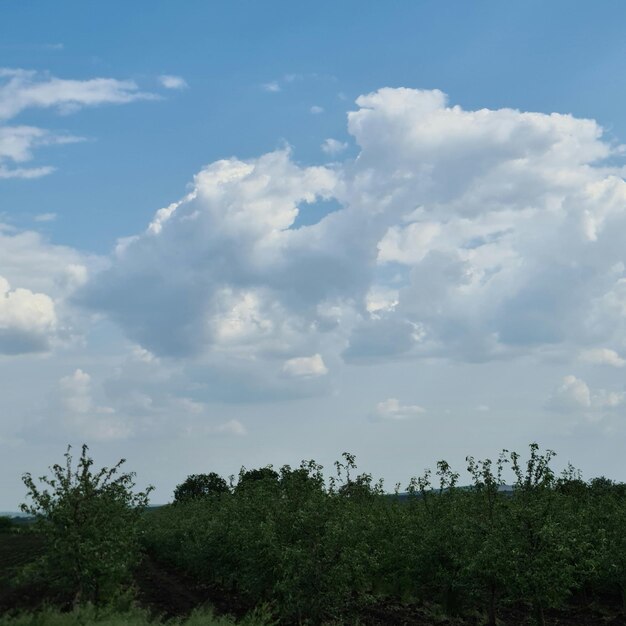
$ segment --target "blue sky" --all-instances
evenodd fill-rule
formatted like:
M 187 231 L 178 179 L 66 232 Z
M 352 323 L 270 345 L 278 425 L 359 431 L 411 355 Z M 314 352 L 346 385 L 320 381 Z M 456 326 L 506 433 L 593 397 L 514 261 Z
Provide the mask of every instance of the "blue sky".
M 456 461 L 538 440 L 593 474 L 606 473 L 626 481 L 626 468 L 613 453 L 623 442 L 625 332 L 622 326 L 623 161 L 626 46 L 622 30 L 626 12 L 623 2 L 415 2 L 365 3 L 221 2 L 51 3 L 6 0 L 0 6 L 0 201 L 0 363 L 4 382 L 0 422 L 1 508 L 13 508 L 21 495 L 19 473 L 57 461 L 66 443 L 87 440 L 106 462 L 125 454 L 165 502 L 175 483 L 194 471 L 236 472 L 239 465 L 291 462 L 312 456 L 329 465 L 345 448 L 356 452 L 365 467 L 395 483 L 444 456 Z
M 619 138 L 626 136 L 626 125 L 621 114 L 626 88 L 622 79 L 626 50 L 621 28 L 626 12 L 622 2 L 605 2 L 601 11 L 589 3 L 533 2 L 515 3 L 477 2 L 318 3 L 260 2 L 110 3 L 65 2 L 62 8 L 39 2 L 18 2 L 4 1 L 0 29 L 3 66 L 40 70 L 62 78 L 85 79 L 101 76 L 135 80 L 142 90 L 159 93 L 165 100 L 126 107 L 101 107 L 50 120 L 49 111 L 24 111 L 20 123 L 46 121 L 48 126 L 89 138 L 84 144 L 64 150 L 46 149 L 37 157 L 60 168 L 56 175 L 26 186 L 18 182 L 7 184 L 2 201 L 15 217 L 41 212 L 42 196 L 52 212 L 63 213 L 66 224 L 50 226 L 52 234 L 71 245 L 106 252 L 121 234 L 132 234 L 142 227 L 157 206 L 176 199 L 194 171 L 212 160 L 233 155 L 248 158 L 289 141 L 298 160 L 318 163 L 323 157 L 318 145 L 327 136 L 345 136 L 345 114 L 357 96 L 388 85 L 441 89 L 466 108 L 511 107 L 524 110 L 570 112 L 578 116 L 595 118 Z M 182 74 L 191 88 L 181 93 L 164 94 L 156 79 L 161 74 Z M 280 94 L 262 92 L 261 85 L 279 81 Z M 310 106 L 323 106 L 325 115 L 311 116 Z M 298 77 L 285 85 L 284 76 Z

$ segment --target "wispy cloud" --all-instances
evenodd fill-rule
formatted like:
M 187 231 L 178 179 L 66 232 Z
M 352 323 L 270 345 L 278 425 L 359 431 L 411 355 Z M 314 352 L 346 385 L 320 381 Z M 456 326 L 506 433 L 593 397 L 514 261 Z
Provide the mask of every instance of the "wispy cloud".
M 332 138 L 328 138 L 321 144 L 321 148 L 324 153 L 331 155 L 336 155 L 346 150 L 348 146 L 348 142 L 342 142 L 336 139 Z
M 10 119 L 30 108 L 54 108 L 63 113 L 70 113 L 84 107 L 95 106 L 103 104 L 123 104 L 139 100 L 148 100 L 158 98 L 155 94 L 142 91 L 133 80 L 120 80 L 108 78 L 97 78 L 85 80 L 60 79 L 45 73 L 21 69 L 0 68 L 0 119 Z
M 159 81 L 165 88 L 170 89 L 179 90 L 184 89 L 188 87 L 187 83 L 182 77 L 174 75 L 159 75 Z
M 49 175 L 57 169 L 50 166 L 45 166 L 30 168 L 8 168 L 5 166 L 0 165 L 0 179 L 34 179 Z
M 281 87 L 277 81 L 270 81 L 272 82 L 265 83 L 261 86 L 264 91 L 272 93 L 280 92 L 281 91 Z
M 45 213 L 39 214 L 35 216 L 33 218 L 35 222 L 51 222 L 56 220 L 57 218 L 57 214 L 53 212 L 48 212 L 50 213 Z
M 421 415 L 425 412 L 424 408 L 418 405 L 402 405 L 397 398 L 391 398 L 378 403 L 373 411 L 372 416 L 375 420 L 392 421 L 401 421 L 415 418 Z
M 41 146 L 66 144 L 84 141 L 82 137 L 52 132 L 38 127 L 22 125 L 6 125 L 7 121 L 16 117 L 27 109 L 52 109 L 64 114 L 72 113 L 84 107 L 91 107 L 106 104 L 124 104 L 140 100 L 154 99 L 159 96 L 140 90 L 134 81 L 105 78 L 98 78 L 86 80 L 70 80 L 57 78 L 46 73 L 14 68 L 0 68 L 0 179 L 16 178 L 29 179 L 45 176 L 53 172 L 55 168 L 48 165 L 33 167 L 25 167 L 20 165 L 33 159 L 35 149 Z

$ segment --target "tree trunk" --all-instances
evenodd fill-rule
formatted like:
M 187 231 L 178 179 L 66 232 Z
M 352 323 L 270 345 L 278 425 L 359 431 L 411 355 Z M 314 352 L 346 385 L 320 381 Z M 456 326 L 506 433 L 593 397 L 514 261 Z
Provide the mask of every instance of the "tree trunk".
M 536 601 L 535 606 L 535 613 L 536 621 L 538 626 L 545 626 L 545 619 L 543 607 L 541 603 Z

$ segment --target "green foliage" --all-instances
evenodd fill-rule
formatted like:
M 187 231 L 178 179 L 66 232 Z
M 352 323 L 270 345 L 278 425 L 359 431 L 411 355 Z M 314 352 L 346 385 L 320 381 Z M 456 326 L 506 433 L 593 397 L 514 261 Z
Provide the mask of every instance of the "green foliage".
M 6 533 L 11 532 L 15 529 L 13 522 L 11 518 L 6 516 L 0 516 L 0 533 Z
M 431 613 L 450 616 L 482 613 L 485 623 L 495 625 L 502 607 L 527 605 L 541 624 L 545 608 L 561 607 L 571 593 L 583 590 L 592 595 L 599 589 L 626 589 L 626 495 L 622 486 L 600 478 L 586 484 L 571 466 L 558 478 L 550 465 L 555 454 L 532 443 L 525 461 L 516 453 L 502 452 L 496 460 L 466 458 L 471 486 L 459 488 L 460 477 L 445 461 L 409 482 L 408 493 L 389 497 L 369 473 L 358 473 L 355 456 L 345 452 L 335 464 L 335 475 L 325 479 L 320 466 L 309 460 L 296 469 L 285 466 L 277 473 L 270 467 L 249 471 L 242 469 L 237 487 L 213 502 L 198 500 L 163 509 L 146 519 L 146 544 L 157 558 L 172 563 L 201 583 L 221 585 L 247 599 L 250 605 L 268 601 L 280 622 L 320 624 L 331 621 L 346 623 L 372 601 L 417 602 L 430 607 Z M 504 490 L 505 475 L 513 478 L 515 488 Z
M 551 465 L 555 454 L 531 443 L 526 459 L 505 450 L 495 460 L 466 458 L 469 486 L 460 487 L 461 477 L 444 461 L 409 482 L 406 494 L 387 495 L 369 473 L 358 472 L 355 456 L 346 452 L 335 464 L 335 475 L 325 478 L 320 465 L 308 460 L 296 468 L 241 470 L 236 488 L 229 487 L 215 474 L 190 476 L 178 489 L 175 504 L 141 515 L 148 493 L 133 494 L 132 474 L 119 474 L 119 466 L 94 472 L 85 448 L 75 470 L 68 450 L 65 467 L 54 466 L 52 478 L 42 478 L 47 489 L 40 491 L 29 474 L 24 477 L 33 504 L 23 509 L 38 516 L 40 528 L 48 539 L 48 550 L 38 570 L 83 600 L 97 601 L 113 595 L 128 578 L 129 570 L 137 560 L 139 536 L 154 559 L 185 574 L 195 583 L 229 591 L 250 607 L 265 606 L 246 623 L 271 623 L 270 615 L 280 623 L 314 624 L 355 622 L 370 604 L 418 603 L 433 619 L 459 621 L 470 616 L 473 622 L 495 626 L 511 607 L 524 607 L 538 625 L 545 623 L 544 610 L 563 607 L 573 593 L 589 602 L 621 593 L 626 603 L 626 487 L 601 477 L 586 483 L 571 465 L 558 477 Z M 188 625 L 211 623 L 204 614 L 189 617 Z M 94 621 L 105 614 L 94 608 Z
M 229 491 L 229 487 L 226 481 L 216 473 L 212 472 L 208 474 L 196 474 L 188 476 L 186 480 L 175 488 L 174 495 L 174 504 L 179 504 L 183 502 L 195 499 L 221 495 Z
M 249 486 L 253 486 L 260 481 L 264 484 L 266 488 L 272 488 L 278 485 L 279 475 L 270 465 L 265 467 L 251 470 L 247 470 L 242 467 L 239 473 L 238 482 L 236 487 L 236 491 L 240 491 L 244 490 Z
M 132 568 L 137 564 L 139 556 L 139 522 L 142 510 L 147 506 L 150 488 L 143 492 L 134 492 L 134 474 L 120 472 L 124 459 L 112 468 L 93 469 L 93 461 L 88 455 L 88 447 L 84 444 L 75 469 L 69 446 L 65 456 L 65 465 L 56 464 L 51 467 L 52 477 L 43 476 L 39 480 L 45 487 L 40 488 L 29 472 L 23 476 L 30 502 L 21 506 L 23 511 L 37 517 L 39 530 L 46 538 L 46 554 L 34 564 L 30 572 L 74 597 L 74 603 L 89 602 L 98 603 L 116 594 L 122 585 L 128 582 Z
M 165 624 L 169 626 L 233 626 L 236 622 L 228 617 L 216 617 L 211 610 L 200 609 L 195 611 L 187 618 L 169 620 L 165 622 L 157 619 L 151 619 L 147 612 L 139 609 L 129 609 L 125 611 L 120 611 L 110 607 L 99 608 L 92 605 L 85 605 L 75 608 L 71 613 L 63 612 L 50 608 L 34 613 L 26 613 L 15 616 L 0 616 L 0 626 L 89 626 L 93 624 L 101 626 L 143 626 Z M 240 626 L 272 626 L 273 623 L 265 610 L 261 609 L 252 613 L 239 622 Z

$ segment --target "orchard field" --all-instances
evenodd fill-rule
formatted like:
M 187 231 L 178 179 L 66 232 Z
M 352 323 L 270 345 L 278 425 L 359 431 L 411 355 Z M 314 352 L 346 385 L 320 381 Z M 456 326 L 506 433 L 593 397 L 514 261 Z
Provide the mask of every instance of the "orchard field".
M 29 496 L 27 509 L 38 521 L 0 532 L 0 624 L 146 623 L 160 621 L 194 624 L 336 624 L 577 625 L 626 624 L 626 485 L 601 478 L 584 481 L 573 467 L 558 475 L 552 470 L 553 453 L 532 444 L 526 457 L 505 451 L 492 461 L 468 458 L 462 476 L 444 461 L 390 494 L 370 474 L 358 472 L 354 457 L 346 452 L 328 477 L 313 460 L 298 467 L 242 469 L 237 480 L 227 482 L 214 473 L 191 476 L 176 489 L 172 505 L 147 509 L 149 492 L 135 493 L 132 474 L 121 473 L 121 465 L 96 471 L 85 447 L 75 469 L 68 450 L 65 465 L 56 465 L 41 487 L 28 474 L 25 478 Z

